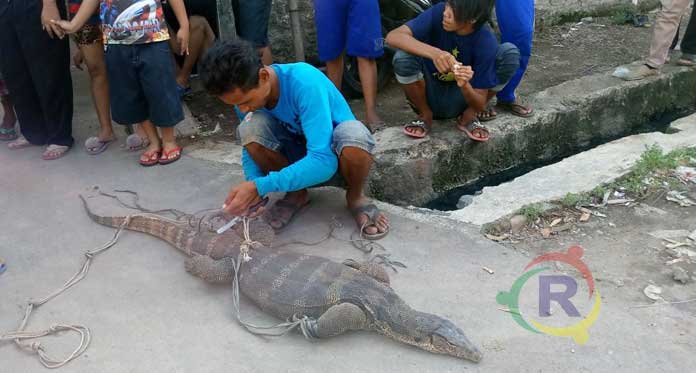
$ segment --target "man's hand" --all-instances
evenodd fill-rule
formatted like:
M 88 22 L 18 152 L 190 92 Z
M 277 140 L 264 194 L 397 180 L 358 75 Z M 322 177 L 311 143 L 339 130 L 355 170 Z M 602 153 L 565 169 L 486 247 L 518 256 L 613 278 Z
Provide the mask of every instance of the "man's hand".
M 470 66 L 465 66 L 459 63 L 454 65 L 453 71 L 455 79 L 457 84 L 460 88 L 465 86 L 474 76 L 474 72 Z
M 189 26 L 181 26 L 178 31 L 176 37 L 177 37 L 177 41 L 179 45 L 179 50 L 182 56 L 185 55 L 189 55 Z
M 244 182 L 231 189 L 226 200 L 225 201 L 223 207 L 224 212 L 232 216 L 245 216 L 249 215 L 249 208 L 261 201 L 258 191 L 254 182 Z M 261 213 L 257 210 L 254 215 Z
M 46 31 L 51 38 L 58 37 L 62 39 L 65 33 L 62 28 L 57 25 L 53 22 L 61 19 L 55 0 L 44 0 L 42 9 L 41 16 L 42 29 Z
M 81 50 L 78 48 L 74 54 L 73 57 L 73 63 L 75 67 L 79 70 L 83 70 L 82 63 L 83 65 L 84 60 L 84 56 Z
M 458 63 L 455 57 L 451 54 L 447 52 L 440 50 L 431 58 L 434 64 L 438 71 L 442 74 L 446 74 L 453 70 L 454 66 Z

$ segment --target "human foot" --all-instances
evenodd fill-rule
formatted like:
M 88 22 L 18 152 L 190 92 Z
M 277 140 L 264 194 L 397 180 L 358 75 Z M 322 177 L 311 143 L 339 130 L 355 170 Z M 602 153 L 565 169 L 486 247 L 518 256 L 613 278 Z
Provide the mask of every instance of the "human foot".
M 111 143 L 115 141 L 114 133 L 100 133 L 100 135 L 88 138 L 85 142 L 85 148 L 87 153 L 91 155 L 96 155 L 101 153 L 105 151 Z
M 21 136 L 18 137 L 18 138 L 8 143 L 8 148 L 13 149 L 11 150 L 16 150 L 32 146 L 33 144 L 30 143 L 25 137 Z
M 348 202 L 348 208 L 355 219 L 357 225 L 363 238 L 370 240 L 377 240 L 382 238 L 389 233 L 390 226 L 389 221 L 386 215 L 376 207 L 373 203 L 369 203 L 366 198 L 362 197 L 356 201 Z
M 53 160 L 58 159 L 64 156 L 70 149 L 70 147 L 61 145 L 51 144 L 46 149 L 42 155 L 42 160 Z
M 479 120 L 483 122 L 491 121 L 497 119 L 497 113 L 493 107 L 488 107 L 487 109 L 481 112 L 477 115 Z
M 310 203 L 308 194 L 305 189 L 304 191 L 289 193 L 282 199 L 276 202 L 270 209 L 266 215 L 266 221 L 273 229 L 278 230 L 285 228 L 300 211 Z
M 368 127 L 373 133 L 378 130 L 384 127 L 385 123 L 376 112 L 369 112 L 368 110 L 366 117 L 366 123 Z
M 159 163 L 160 158 L 162 151 L 158 143 L 154 145 L 152 144 L 142 153 L 139 161 L 140 165 L 147 167 L 155 165 Z
M 490 137 L 490 133 L 488 129 L 483 125 L 480 122 L 476 117 L 467 123 L 464 123 L 461 116 L 458 120 L 457 129 L 463 132 L 472 140 L 480 142 L 484 142 L 488 141 Z
M 163 145 L 162 153 L 158 163 L 161 165 L 166 165 L 175 162 L 180 159 L 183 149 L 175 143 L 171 143 L 165 142 Z
M 516 101 L 514 102 L 503 102 L 499 101 L 496 106 L 500 109 L 508 112 L 514 115 L 519 117 L 526 118 L 533 116 L 533 109 L 527 106 L 525 106 Z
M 408 124 L 404 125 L 403 131 L 407 136 L 415 138 L 422 138 L 426 137 L 432 128 L 432 124 L 433 120 L 432 114 L 428 115 L 421 115 L 418 120 L 415 120 Z

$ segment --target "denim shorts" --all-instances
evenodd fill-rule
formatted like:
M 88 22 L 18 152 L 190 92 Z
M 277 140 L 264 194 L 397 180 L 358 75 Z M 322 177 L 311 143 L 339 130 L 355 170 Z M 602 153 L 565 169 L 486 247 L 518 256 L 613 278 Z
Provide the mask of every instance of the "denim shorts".
M 167 41 L 142 44 L 128 45 L 120 45 L 112 44 L 108 45 L 105 52 L 112 116 L 114 121 L 119 124 L 126 125 L 142 122 L 149 119 L 156 127 L 173 127 L 184 119 L 182 105 L 177 90 L 172 54 Z
M 241 145 L 245 146 L 251 143 L 257 143 L 266 148 L 284 155 L 288 160 L 290 164 L 294 163 L 305 157 L 307 149 L 305 136 L 293 134 L 283 124 L 266 112 L 259 111 L 248 114 L 238 127 L 237 137 Z M 373 136 L 364 124 L 356 120 L 341 122 L 334 128 L 331 148 L 339 157 L 344 147 L 354 147 L 359 148 L 374 156 L 375 142 Z
M 458 86 L 452 82 L 441 82 L 428 73 L 422 57 L 409 54 L 400 50 L 395 53 L 393 60 L 393 66 L 397 81 L 402 84 L 410 84 L 420 80 L 425 80 L 427 101 L 436 119 L 450 119 L 458 116 L 469 107 Z M 520 51 L 514 44 L 504 43 L 499 46 L 496 56 L 496 73 L 498 85 L 489 89 L 496 92 L 501 91 L 513 77 L 519 66 L 520 60 Z
M 355 57 L 372 58 L 380 58 L 384 52 L 384 45 L 382 33 L 379 4 L 378 0 L 314 0 L 318 50 L 320 61 L 330 61 L 336 59 L 345 51 L 347 55 Z
M 235 16 L 236 28 L 239 37 L 252 43 L 257 48 L 265 47 L 269 45 L 268 34 L 268 29 L 269 21 L 272 5 L 272 0 L 232 0 L 233 11 Z

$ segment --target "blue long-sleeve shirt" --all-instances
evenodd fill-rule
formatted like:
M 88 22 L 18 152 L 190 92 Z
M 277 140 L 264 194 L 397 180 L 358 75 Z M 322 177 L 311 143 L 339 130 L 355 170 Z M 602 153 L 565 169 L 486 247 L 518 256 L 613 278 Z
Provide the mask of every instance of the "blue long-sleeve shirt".
M 338 124 L 355 118 L 344 98 L 329 79 L 320 71 L 306 63 L 271 65 L 279 79 L 279 99 L 274 109 L 261 109 L 273 116 L 292 133 L 304 136 L 306 140 L 307 152 L 305 157 L 281 170 L 265 175 L 244 148 L 242 155 L 242 163 L 246 179 L 255 182 L 259 195 L 263 196 L 271 192 L 288 192 L 300 190 L 329 180 L 337 172 L 338 160 L 331 147 L 333 131 Z

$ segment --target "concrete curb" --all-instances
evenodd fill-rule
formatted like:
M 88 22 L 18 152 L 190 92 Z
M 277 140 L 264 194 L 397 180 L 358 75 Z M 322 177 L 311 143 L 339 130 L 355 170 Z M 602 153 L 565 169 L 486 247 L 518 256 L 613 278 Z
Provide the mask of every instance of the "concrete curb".
M 401 128 L 389 128 L 377 134 L 378 152 L 375 158 L 375 166 L 369 180 L 368 190 L 373 197 L 399 205 L 421 205 L 450 189 L 471 183 L 480 177 L 495 174 L 526 163 L 547 161 L 574 154 L 596 144 L 630 134 L 658 115 L 696 107 L 696 70 L 667 66 L 659 76 L 636 82 L 625 82 L 606 74 L 593 75 L 564 83 L 534 94 L 530 99 L 537 113 L 530 120 L 504 115 L 490 125 L 492 138 L 488 143 L 474 144 L 453 127 L 453 123 L 439 123 L 429 138 L 415 141 L 402 135 Z

